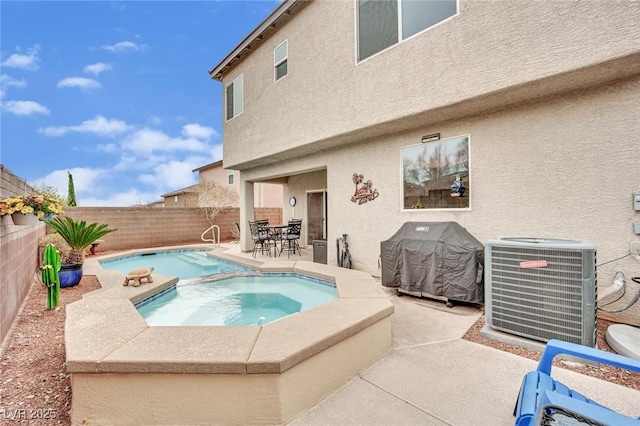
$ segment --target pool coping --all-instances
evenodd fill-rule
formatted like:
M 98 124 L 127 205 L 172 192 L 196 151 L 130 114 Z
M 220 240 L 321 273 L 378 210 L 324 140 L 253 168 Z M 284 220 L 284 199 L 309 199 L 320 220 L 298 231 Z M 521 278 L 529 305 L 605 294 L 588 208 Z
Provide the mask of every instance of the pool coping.
M 65 332 L 67 373 L 143 373 L 266 374 L 283 373 L 326 349 L 355 335 L 393 314 L 393 306 L 374 279 L 368 273 L 305 261 L 279 260 L 266 263 L 234 256 L 210 245 L 194 245 L 188 246 L 153 248 L 154 252 L 175 249 L 204 248 L 209 250 L 208 255 L 256 268 L 261 272 L 295 272 L 335 282 L 340 298 L 326 304 L 263 326 L 148 326 L 132 304 L 177 283 L 177 277 L 153 274 L 154 283 L 143 283 L 140 287 L 123 286 L 124 274 L 118 271 L 103 270 L 97 261 L 149 251 L 145 250 L 133 250 L 116 254 L 99 256 L 86 259 L 83 272 L 88 275 L 96 275 L 103 288 L 84 295 L 83 299 L 67 306 Z

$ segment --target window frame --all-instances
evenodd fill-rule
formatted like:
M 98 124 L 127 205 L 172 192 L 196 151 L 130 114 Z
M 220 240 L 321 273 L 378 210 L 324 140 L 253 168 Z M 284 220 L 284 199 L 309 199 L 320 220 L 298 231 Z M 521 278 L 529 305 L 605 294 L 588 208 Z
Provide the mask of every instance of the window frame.
M 356 65 L 376 56 L 393 48 L 438 26 L 447 22 L 460 14 L 460 0 L 456 0 L 456 13 L 420 31 L 405 38 L 402 38 L 403 27 L 402 22 L 403 14 L 403 0 L 395 0 L 398 4 L 397 9 L 398 13 L 397 18 L 397 30 L 398 30 L 396 42 L 385 48 L 362 59 L 360 59 L 360 47 L 359 26 L 360 22 L 359 11 L 359 0 L 354 0 L 355 6 L 355 11 L 354 15 L 355 23 L 355 61 Z
M 401 212 L 464 211 L 471 211 L 471 194 L 470 190 L 471 182 L 471 134 L 463 134 L 437 140 L 432 142 L 414 144 L 400 147 L 400 190 L 399 199 Z M 444 176 L 454 176 L 457 174 L 467 177 L 461 179 L 465 186 L 463 197 L 451 196 L 452 188 L 448 184 L 453 184 L 454 180 L 450 179 L 450 183 L 447 179 L 447 188 L 452 201 L 450 204 L 459 203 L 464 198 L 466 202 L 466 206 L 436 207 L 425 207 L 423 208 L 405 207 L 405 200 L 407 197 L 405 193 L 405 158 L 409 150 L 417 151 L 417 147 L 422 147 L 426 150 L 437 145 L 452 144 L 458 139 L 458 143 L 462 142 L 466 138 L 466 170 L 462 170 L 451 172 Z
M 224 95 L 225 103 L 225 109 L 224 113 L 225 121 L 227 122 L 235 118 L 240 115 L 244 112 L 244 83 L 243 74 L 241 74 L 225 87 Z M 229 92 L 228 91 L 231 86 L 233 96 L 232 101 L 233 112 L 231 117 L 229 117 L 229 99 L 228 101 Z M 240 89 L 238 92 L 239 96 L 240 112 L 236 111 L 236 105 L 238 97 L 236 91 L 237 86 L 238 88 L 238 82 L 240 82 Z
M 228 171 L 228 185 L 233 185 L 234 183 L 234 172 L 232 171 Z
M 280 81 L 288 75 L 288 39 L 286 39 L 274 48 L 274 82 Z M 276 52 L 282 45 L 286 45 L 286 49 L 285 56 L 281 60 L 277 61 L 276 56 Z M 282 63 L 286 63 L 287 70 L 285 74 L 279 78 L 277 74 L 278 66 L 284 64 Z

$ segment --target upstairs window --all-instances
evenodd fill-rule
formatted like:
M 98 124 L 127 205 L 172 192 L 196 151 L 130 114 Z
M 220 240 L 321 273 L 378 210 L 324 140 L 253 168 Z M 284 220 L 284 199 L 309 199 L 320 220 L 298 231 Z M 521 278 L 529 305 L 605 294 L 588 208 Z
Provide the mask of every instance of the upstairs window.
M 243 75 L 240 75 L 230 84 L 226 87 L 226 119 L 227 121 L 242 113 L 243 111 Z
M 457 0 L 357 0 L 358 24 L 358 60 L 363 60 L 395 44 L 435 25 L 457 14 Z
M 228 171 L 228 184 L 231 185 L 234 183 L 234 172 L 232 171 Z
M 275 78 L 275 82 L 288 74 L 288 66 L 287 62 L 288 56 L 288 41 L 286 40 L 274 49 L 274 56 Z

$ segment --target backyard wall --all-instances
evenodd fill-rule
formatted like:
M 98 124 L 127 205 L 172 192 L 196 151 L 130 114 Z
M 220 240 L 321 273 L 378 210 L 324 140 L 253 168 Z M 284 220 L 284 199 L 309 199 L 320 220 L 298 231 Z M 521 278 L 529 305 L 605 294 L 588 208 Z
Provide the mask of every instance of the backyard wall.
M 46 233 L 44 223 L 36 226 L 15 226 L 10 216 L 1 216 L 0 221 L 0 342 L 3 342 L 16 318 L 21 305 L 24 301 L 34 280 L 38 266 L 37 247 L 38 238 Z M 3 198 L 18 194 L 28 194 L 32 192 L 32 188 L 24 181 L 0 164 L 0 197 Z M 5 345 L 0 345 L 1 349 Z
M 75 219 L 108 224 L 112 228 L 118 228 L 116 232 L 106 235 L 97 251 L 124 250 L 149 247 L 156 247 L 197 243 L 202 243 L 201 235 L 210 225 L 201 209 L 193 208 L 156 208 L 138 206 L 134 207 L 65 207 L 65 215 Z M 220 241 L 232 241 L 232 234 L 233 222 L 239 221 L 239 208 L 232 208 L 217 215 L 215 222 L 220 228 Z M 282 208 L 255 208 L 255 215 L 256 219 L 268 219 L 272 223 L 282 223 Z M 241 230 L 248 227 L 240 224 Z M 207 233 L 207 238 L 211 238 L 211 233 Z

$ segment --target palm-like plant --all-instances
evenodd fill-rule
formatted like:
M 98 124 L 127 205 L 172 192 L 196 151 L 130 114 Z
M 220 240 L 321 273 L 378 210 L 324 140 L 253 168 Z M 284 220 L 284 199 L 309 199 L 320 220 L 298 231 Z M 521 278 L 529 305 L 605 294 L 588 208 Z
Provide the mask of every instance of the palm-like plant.
M 82 264 L 84 259 L 83 251 L 95 241 L 112 232 L 118 229 L 110 229 L 107 224 L 103 224 L 93 223 L 88 225 L 84 220 L 75 220 L 69 217 L 54 217 L 56 218 L 43 220 L 54 229 L 67 243 L 71 249 L 66 259 L 62 260 L 64 264 Z

